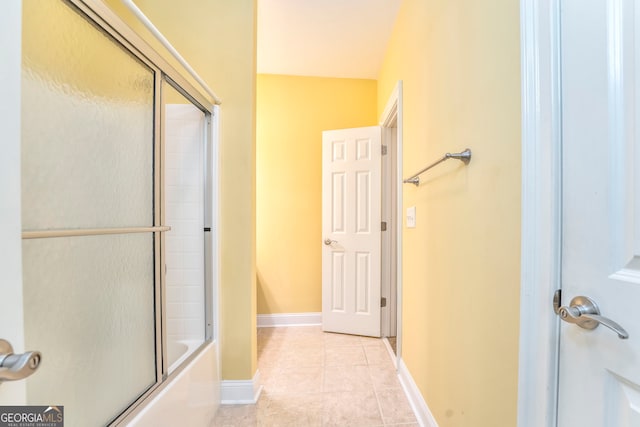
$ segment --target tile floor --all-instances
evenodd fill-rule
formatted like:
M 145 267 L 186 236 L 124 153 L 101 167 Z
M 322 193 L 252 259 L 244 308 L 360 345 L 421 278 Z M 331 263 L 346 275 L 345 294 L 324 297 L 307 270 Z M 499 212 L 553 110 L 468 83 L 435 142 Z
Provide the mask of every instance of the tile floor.
M 384 343 L 379 339 L 321 332 L 320 327 L 306 326 L 307 327 L 258 328 L 258 366 L 263 389 L 260 399 L 255 405 L 222 405 L 210 427 L 281 426 L 302 427 L 327 426 L 419 426 L 399 382 L 394 366 Z

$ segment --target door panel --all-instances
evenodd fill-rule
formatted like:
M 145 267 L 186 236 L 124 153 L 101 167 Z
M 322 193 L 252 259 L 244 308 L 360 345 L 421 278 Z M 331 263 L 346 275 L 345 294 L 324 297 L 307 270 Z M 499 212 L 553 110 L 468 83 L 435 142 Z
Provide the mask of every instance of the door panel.
M 346 233 L 345 223 L 346 225 L 346 203 L 345 199 L 346 195 L 346 173 L 333 173 L 332 178 L 333 186 L 331 196 L 332 207 L 331 212 L 331 232 L 336 233 Z
M 377 127 L 323 131 L 323 240 L 328 239 L 323 246 L 323 327 L 325 331 L 375 336 L 380 336 L 380 272 L 381 252 L 380 246 L 381 196 L 381 129 Z
M 603 326 L 588 330 L 567 322 L 561 322 L 558 426 L 639 426 L 640 372 L 637 367 L 640 360 L 640 316 L 636 301 L 640 301 L 640 256 L 639 208 L 640 150 L 637 127 L 639 110 L 637 100 L 637 53 L 638 12 L 632 0 L 566 0 L 561 2 L 563 157 L 563 199 L 562 304 L 566 306 L 574 296 L 584 295 L 595 301 L 602 315 L 620 324 L 629 334 L 629 339 L 619 339 L 616 333 Z

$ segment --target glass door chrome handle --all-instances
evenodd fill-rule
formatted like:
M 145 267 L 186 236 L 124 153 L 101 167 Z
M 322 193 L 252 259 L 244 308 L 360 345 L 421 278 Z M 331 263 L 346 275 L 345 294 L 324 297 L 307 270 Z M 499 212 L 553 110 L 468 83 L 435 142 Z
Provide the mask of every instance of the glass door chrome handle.
M 334 243 L 338 243 L 337 241 L 329 239 L 330 238 L 326 238 L 324 241 L 324 244 L 328 246 L 332 245 Z
M 555 294 L 553 303 L 555 313 L 559 315 L 561 319 L 567 322 L 575 324 L 584 329 L 592 330 L 601 324 L 615 332 L 620 339 L 627 339 L 629 336 L 626 330 L 616 322 L 610 319 L 600 315 L 599 309 L 595 302 L 589 298 L 584 296 L 578 296 L 573 298 L 568 306 L 560 306 L 561 293 L 559 289 Z
M 13 354 L 13 349 L 10 343 L 6 340 L 0 339 L 0 383 L 4 381 L 11 381 L 23 379 L 29 376 L 35 372 L 39 366 L 42 358 L 41 353 L 37 351 L 31 351 L 20 354 Z

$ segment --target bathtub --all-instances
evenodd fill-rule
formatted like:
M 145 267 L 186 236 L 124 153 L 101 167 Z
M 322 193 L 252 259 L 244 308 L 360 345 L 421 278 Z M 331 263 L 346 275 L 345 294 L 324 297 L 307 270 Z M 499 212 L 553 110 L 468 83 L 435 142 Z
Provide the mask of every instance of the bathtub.
M 181 340 L 177 341 L 168 341 L 167 345 L 168 373 L 171 373 L 187 358 L 203 343 L 201 340 Z
M 189 363 L 173 375 L 169 375 L 168 379 L 156 395 L 142 403 L 143 407 L 130 419 L 125 421 L 120 425 L 140 427 L 150 427 L 184 425 L 196 427 L 208 427 L 216 413 L 220 400 L 220 374 L 218 360 L 218 343 L 214 341 L 206 344 Z M 168 344 L 167 348 L 169 362 L 173 356 L 173 361 L 170 365 L 169 372 L 174 371 L 188 356 L 189 345 L 197 345 L 197 341 L 190 342 L 183 341 L 174 346 Z

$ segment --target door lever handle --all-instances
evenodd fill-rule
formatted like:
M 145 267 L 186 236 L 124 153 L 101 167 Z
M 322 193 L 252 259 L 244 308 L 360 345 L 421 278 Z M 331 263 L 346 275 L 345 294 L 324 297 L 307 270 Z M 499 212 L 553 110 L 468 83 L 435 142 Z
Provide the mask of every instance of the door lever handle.
M 23 379 L 29 376 L 35 372 L 39 366 L 42 358 L 41 353 L 37 351 L 31 351 L 20 354 L 13 354 L 13 349 L 10 343 L 6 340 L 0 339 L 0 383 L 4 381 L 11 381 Z
M 332 245 L 334 243 L 338 243 L 337 241 L 329 239 L 330 238 L 326 238 L 324 241 L 324 244 L 328 246 Z
M 582 314 L 581 317 L 596 321 L 606 327 L 610 329 L 617 334 L 620 339 L 628 339 L 629 336 L 626 330 L 620 325 L 616 322 L 603 316 L 594 314 Z
M 554 296 L 553 304 L 555 313 L 559 315 L 561 319 L 569 323 L 573 323 L 584 329 L 592 330 L 601 324 L 615 332 L 620 339 L 628 339 L 629 335 L 625 329 L 615 321 L 600 315 L 599 309 L 595 302 L 589 298 L 584 296 L 578 296 L 573 298 L 568 306 L 560 306 L 560 290 L 558 290 Z

